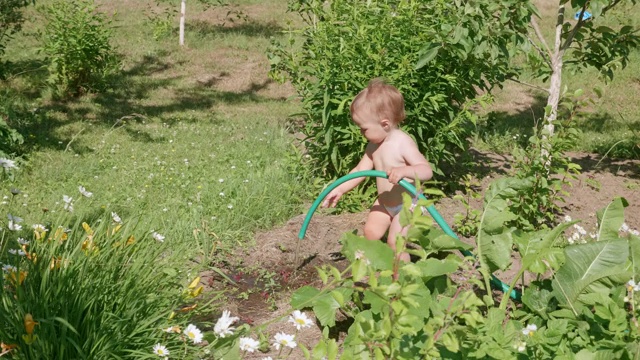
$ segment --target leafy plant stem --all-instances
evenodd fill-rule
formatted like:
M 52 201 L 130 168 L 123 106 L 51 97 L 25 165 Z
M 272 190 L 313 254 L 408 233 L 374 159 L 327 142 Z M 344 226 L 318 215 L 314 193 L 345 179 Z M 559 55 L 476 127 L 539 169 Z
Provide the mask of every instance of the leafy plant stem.
M 445 318 L 446 320 L 446 316 L 450 313 L 451 307 L 459 295 L 462 289 L 461 287 L 458 287 L 456 291 L 456 292 L 451 300 L 447 309 L 445 313 Z M 446 323 L 440 328 L 435 333 L 433 342 L 435 343 L 446 329 L 448 326 L 448 322 L 444 322 Z
M 513 290 L 518 280 L 522 277 L 525 270 L 524 266 L 520 268 L 520 269 L 512 281 L 511 282 L 508 291 L 504 293 L 504 296 L 503 296 L 498 309 L 505 310 L 506 306 L 510 297 L 508 295 L 509 293 L 510 295 Z

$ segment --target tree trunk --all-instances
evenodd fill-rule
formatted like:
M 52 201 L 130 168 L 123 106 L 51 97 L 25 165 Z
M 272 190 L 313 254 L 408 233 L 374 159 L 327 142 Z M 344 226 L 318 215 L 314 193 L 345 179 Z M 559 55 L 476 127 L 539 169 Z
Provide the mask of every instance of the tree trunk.
M 181 13 L 180 17 L 179 34 L 179 43 L 182 47 L 184 44 L 184 26 L 185 20 L 186 4 L 186 0 L 182 0 L 181 3 Z
M 547 109 L 545 112 L 545 123 L 544 127 L 549 133 L 542 135 L 542 156 L 547 158 L 547 171 L 551 161 L 550 153 L 551 151 L 551 146 L 549 138 L 554 135 L 554 127 L 553 123 L 556 119 L 560 97 L 561 88 L 564 48 L 562 42 L 562 33 L 563 27 L 565 6 L 561 5 L 558 10 L 558 14 L 555 34 L 554 49 L 551 59 L 551 66 L 552 73 L 550 78 L 549 93 L 547 104 Z

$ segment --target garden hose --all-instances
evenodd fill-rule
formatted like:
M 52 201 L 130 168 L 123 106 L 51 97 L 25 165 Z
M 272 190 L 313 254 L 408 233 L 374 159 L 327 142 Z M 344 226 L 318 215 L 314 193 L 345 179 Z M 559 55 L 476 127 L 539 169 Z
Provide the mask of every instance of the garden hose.
M 312 217 L 320 204 L 331 191 L 343 183 L 350 180 L 361 177 L 375 177 L 388 178 L 385 172 L 373 170 L 367 170 L 348 174 L 338 179 L 323 190 L 311 206 L 303 222 L 298 236 L 299 240 L 303 240 Z M 434 205 L 430 205 L 426 209 L 434 220 L 446 234 L 456 239 L 459 239 L 436 209 Z M 419 194 L 414 186 L 410 183 L 403 179 L 398 184 L 414 196 L 427 200 L 423 194 Z M 491 277 L 491 284 L 500 290 L 504 293 L 509 292 L 509 285 L 504 283 L 492 274 Z M 521 293 L 513 289 L 509 295 L 513 300 L 520 300 Z M 464 256 L 473 256 L 472 253 L 466 250 L 461 250 Z

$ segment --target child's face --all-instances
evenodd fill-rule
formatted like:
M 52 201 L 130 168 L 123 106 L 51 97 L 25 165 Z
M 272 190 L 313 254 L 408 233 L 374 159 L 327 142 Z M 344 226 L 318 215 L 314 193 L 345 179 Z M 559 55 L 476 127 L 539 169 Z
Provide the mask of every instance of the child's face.
M 366 111 L 359 110 L 351 115 L 354 122 L 359 127 L 362 134 L 368 141 L 377 144 L 382 143 L 386 138 L 391 128 L 389 120 L 385 119 L 381 120 L 377 120 L 376 117 L 372 116 Z

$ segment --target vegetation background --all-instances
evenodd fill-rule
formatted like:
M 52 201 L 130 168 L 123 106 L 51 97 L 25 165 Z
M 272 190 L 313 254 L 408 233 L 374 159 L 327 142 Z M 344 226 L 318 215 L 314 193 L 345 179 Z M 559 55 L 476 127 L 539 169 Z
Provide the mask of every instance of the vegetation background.
M 300 134 L 296 133 L 301 106 L 290 84 L 277 84 L 268 78 L 269 64 L 266 53 L 272 38 L 286 42 L 289 28 L 299 26 L 299 19 L 286 12 L 286 0 L 236 1 L 230 6 L 211 6 L 191 1 L 187 9 L 185 46 L 178 46 L 177 24 L 179 4 L 166 2 L 96 1 L 99 10 L 111 20 L 112 46 L 119 55 L 122 72 L 109 75 L 109 90 L 60 100 L 48 84 L 46 53 L 41 42 L 45 15 L 39 10 L 53 2 L 44 0 L 26 8 L 24 29 L 6 44 L 0 89 L 0 114 L 8 129 L 16 130 L 15 141 L 4 143 L 0 149 L 16 159 L 19 170 L 3 173 L 1 210 L 23 218 L 25 224 L 49 223 L 67 215 L 81 233 L 81 221 L 109 221 L 111 211 L 126 219 L 136 219 L 137 238 L 148 237 L 153 230 L 164 234 L 167 248 L 181 249 L 181 257 L 172 266 L 181 270 L 173 281 L 185 288 L 198 270 L 242 266 L 243 258 L 233 256 L 253 246 L 256 231 L 272 228 L 301 213 L 324 185 L 305 170 L 306 156 L 297 141 Z M 603 84 L 592 70 L 578 75 L 564 74 L 568 89 L 585 88 L 585 96 L 594 96 L 590 89 L 599 84 L 604 95 L 574 118 L 582 132 L 574 152 L 589 153 L 596 157 L 640 159 L 640 109 L 637 100 L 640 89 L 640 51 L 632 52 L 630 65 L 616 74 L 612 84 Z M 537 90 L 507 81 L 504 88 L 495 91 L 495 103 L 477 113 L 480 118 L 471 141 L 475 150 L 510 154 L 515 142 L 531 134 L 531 128 L 543 115 L 544 99 Z M 67 214 L 64 210 L 63 194 L 76 198 L 74 213 Z M 85 199 L 78 191 L 80 185 L 95 194 Z M 619 189 L 619 195 L 639 190 L 631 185 Z M 631 16 L 638 25 L 640 14 L 632 12 L 616 16 Z M 549 13 L 554 9 L 539 1 L 540 8 Z M 365 203 L 367 199 L 355 199 L 354 203 Z

